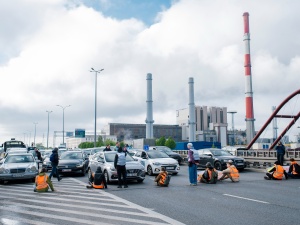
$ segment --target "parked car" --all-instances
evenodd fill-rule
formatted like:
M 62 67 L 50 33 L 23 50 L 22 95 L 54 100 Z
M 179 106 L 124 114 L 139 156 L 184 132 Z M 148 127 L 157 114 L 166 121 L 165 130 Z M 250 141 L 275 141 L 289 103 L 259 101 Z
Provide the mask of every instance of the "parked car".
M 149 149 L 158 150 L 165 153 L 170 157 L 173 158 L 178 161 L 179 165 L 184 161 L 180 154 L 177 153 L 172 151 L 169 147 L 165 146 L 157 146 L 153 147 L 149 147 L 151 148 Z
M 45 151 L 41 151 L 41 155 L 43 159 L 44 162 L 45 158 L 49 156 L 49 158 L 52 153 L 52 150 L 43 150 Z
M 80 150 L 75 150 L 71 151 L 67 151 L 63 153 L 62 154 L 59 159 L 58 170 L 59 173 L 80 173 L 84 176 L 87 171 L 88 165 L 89 163 L 88 156 Z
M 137 159 L 144 166 L 147 171 L 148 175 L 159 174 L 161 170 L 162 167 L 165 167 L 167 171 L 173 175 L 175 175 L 179 172 L 180 168 L 179 164 L 178 164 L 177 160 L 174 159 L 169 157 L 166 153 L 155 150 L 150 150 L 146 151 L 144 150 L 140 150 L 142 151 L 137 151 L 133 157 Z
M 88 170 L 88 177 L 90 178 L 92 174 L 96 171 L 96 170 L 99 165 L 104 173 L 107 183 L 118 180 L 117 172 L 114 166 L 114 161 L 116 153 L 115 151 L 109 151 L 107 152 L 101 152 L 94 154 L 92 158 L 89 163 Z M 127 180 L 134 180 L 138 182 L 139 183 L 143 182 L 145 178 L 145 169 L 143 165 L 136 161 L 128 154 L 127 153 L 126 158 L 126 159 Z
M 53 153 L 49 153 L 51 154 L 45 157 L 42 164 L 42 168 L 45 168 L 46 170 L 47 171 L 52 170 L 52 166 L 50 160 L 50 155 L 52 154 Z
M 201 167 L 205 168 L 206 163 L 209 162 L 218 170 L 222 170 L 227 168 L 226 163 L 230 160 L 232 160 L 237 169 L 241 171 L 242 170 L 246 167 L 246 164 L 244 158 L 235 156 L 226 151 L 221 149 L 211 148 L 205 148 L 207 149 L 202 149 L 198 150 L 199 156 L 200 156 L 200 160 L 199 167 Z
M 0 162 L 0 180 L 1 182 L 10 180 L 31 179 L 33 182 L 38 172 L 38 168 L 37 164 L 32 155 L 33 154 L 27 153 L 8 153 L 6 157 Z

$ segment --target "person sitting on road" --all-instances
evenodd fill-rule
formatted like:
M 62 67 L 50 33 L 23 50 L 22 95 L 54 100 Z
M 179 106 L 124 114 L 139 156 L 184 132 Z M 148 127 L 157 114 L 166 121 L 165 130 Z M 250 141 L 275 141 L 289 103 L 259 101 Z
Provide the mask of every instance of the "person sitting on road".
M 52 191 L 55 191 L 52 183 L 50 179 L 46 173 L 46 168 L 42 168 L 40 173 L 37 175 L 35 179 L 35 183 L 34 192 L 48 192 L 49 186 Z
M 291 164 L 289 168 L 289 170 L 287 174 L 288 174 L 288 177 L 295 178 L 296 178 L 300 179 L 300 167 L 298 163 L 293 159 L 295 158 L 291 158 L 290 160 Z
M 97 168 L 97 169 L 95 173 L 92 173 L 90 179 L 89 177 L 89 181 L 90 185 L 85 187 L 87 187 L 87 188 L 104 189 L 104 188 L 107 189 L 107 185 L 104 174 L 103 172 L 102 174 L 102 170 L 100 166 L 98 167 Z
M 287 178 L 288 180 L 288 176 L 284 168 L 282 167 L 284 166 L 281 166 L 279 161 L 277 161 L 274 163 L 274 167 L 270 170 L 269 171 L 264 178 L 264 179 L 269 180 L 282 180 L 284 174 L 286 180 Z
M 235 166 L 233 164 L 232 160 L 229 160 L 227 163 L 227 169 L 223 170 L 222 172 L 222 176 L 219 180 L 218 178 L 219 181 L 230 178 L 232 182 L 238 182 L 239 180 L 239 172 Z
M 167 172 L 165 167 L 163 167 L 162 166 L 161 171 L 155 179 L 154 182 L 157 182 L 157 186 L 166 187 L 168 187 L 170 180 L 170 175 L 168 175 L 168 172 Z
M 206 164 L 206 168 L 203 174 L 199 176 L 200 180 L 199 178 L 200 181 L 198 182 L 203 183 L 212 184 L 216 184 L 218 177 L 218 173 L 215 168 L 214 168 L 210 162 L 207 162 Z

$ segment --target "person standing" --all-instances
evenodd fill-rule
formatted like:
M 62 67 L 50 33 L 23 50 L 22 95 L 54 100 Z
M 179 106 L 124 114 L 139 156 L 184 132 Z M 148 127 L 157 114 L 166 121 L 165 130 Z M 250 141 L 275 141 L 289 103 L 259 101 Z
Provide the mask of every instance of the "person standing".
M 53 192 L 54 190 L 54 188 L 52 183 L 50 179 L 47 175 L 46 172 L 46 168 L 42 168 L 40 173 L 36 176 L 35 181 L 34 193 L 35 192 L 48 192 L 50 186 L 50 188 Z
M 298 163 L 296 162 L 294 158 L 291 158 L 290 161 L 291 162 L 288 173 L 287 172 L 288 176 L 288 177 L 295 178 L 296 178 L 300 179 L 300 167 Z
M 188 143 L 187 145 L 188 151 L 188 159 L 189 173 L 189 177 L 190 185 L 195 186 L 197 185 L 197 166 L 199 163 L 200 158 L 197 150 L 195 150 L 192 143 Z
M 104 150 L 103 148 L 103 152 L 110 151 L 112 151 L 110 147 L 110 144 L 109 144 L 107 145 L 106 146 Z
M 288 179 L 288 176 L 284 168 L 280 164 L 277 160 L 274 164 L 274 167 L 270 170 L 269 171 L 264 178 L 264 179 L 269 180 L 282 180 L 283 176 L 285 176 L 285 179 Z
M 277 155 L 277 160 L 282 167 L 283 165 L 284 158 L 285 152 L 285 147 L 280 140 L 279 142 L 275 149 L 276 149 Z
M 42 163 L 42 159 L 40 151 L 39 152 L 38 148 L 35 147 L 34 149 L 38 160 L 40 161 L 38 163 L 37 161 L 38 169 L 39 171 L 39 165 L 41 161 Z
M 59 161 L 58 148 L 54 148 L 52 151 L 52 154 L 50 156 L 50 160 L 52 168 L 51 172 L 49 176 L 49 177 L 51 181 L 52 176 L 55 175 L 56 175 L 59 182 L 62 178 L 59 176 L 58 169 L 57 169 Z
M 232 160 L 229 160 L 227 163 L 227 169 L 223 170 L 222 172 L 222 176 L 219 180 L 218 178 L 219 181 L 230 178 L 232 182 L 238 182 L 239 180 L 239 172 L 235 166 L 233 164 Z
M 126 178 L 127 173 L 126 170 L 126 157 L 127 153 L 126 152 L 126 148 L 124 148 L 124 151 L 120 146 L 120 142 L 117 142 L 116 144 L 116 148 L 117 152 L 115 156 L 114 162 L 114 166 L 117 170 L 118 180 L 118 188 L 122 188 L 122 182 L 124 186 L 124 188 L 128 188 Z

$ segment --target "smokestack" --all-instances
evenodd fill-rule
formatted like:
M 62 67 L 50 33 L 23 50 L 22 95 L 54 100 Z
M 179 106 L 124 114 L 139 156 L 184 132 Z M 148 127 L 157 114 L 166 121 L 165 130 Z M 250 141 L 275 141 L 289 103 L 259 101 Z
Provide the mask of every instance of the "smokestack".
M 275 116 L 273 119 L 273 140 L 274 142 L 277 138 L 277 128 L 278 130 L 277 123 L 277 119 Z M 272 106 L 272 112 L 273 114 L 276 109 L 276 106 Z
M 245 61 L 244 65 L 245 69 L 245 74 L 246 82 L 245 93 L 246 113 L 246 120 L 245 118 L 246 124 L 246 129 L 247 143 L 250 143 L 253 138 L 255 133 L 254 124 L 255 119 L 254 118 L 253 100 L 252 81 L 251 69 L 250 50 L 250 43 L 249 22 L 249 14 L 250 13 L 246 12 L 243 14 L 244 22 L 244 32 L 245 52 Z
M 189 142 L 191 142 L 195 141 L 196 137 L 195 139 L 195 111 L 194 94 L 194 80 L 191 76 L 189 79 L 189 123 L 188 121 L 189 127 Z
M 147 117 L 145 121 L 146 123 L 146 138 L 148 139 L 152 139 L 153 137 L 153 122 L 154 124 L 153 115 L 153 108 L 152 103 L 153 105 L 152 96 L 152 74 L 150 73 L 148 73 L 146 78 L 147 82 Z

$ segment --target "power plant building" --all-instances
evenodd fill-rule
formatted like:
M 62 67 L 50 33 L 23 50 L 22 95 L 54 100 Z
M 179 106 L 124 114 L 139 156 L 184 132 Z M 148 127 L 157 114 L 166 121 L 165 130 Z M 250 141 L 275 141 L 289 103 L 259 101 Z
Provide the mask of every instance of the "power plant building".
M 195 106 L 195 122 L 196 132 L 195 130 L 196 137 L 196 141 L 220 142 L 222 146 L 227 145 L 227 107 L 215 107 L 199 106 Z M 182 127 L 182 140 L 186 141 L 189 140 L 189 123 L 188 125 L 189 117 L 189 111 L 188 107 L 183 109 L 176 110 L 176 123 Z

